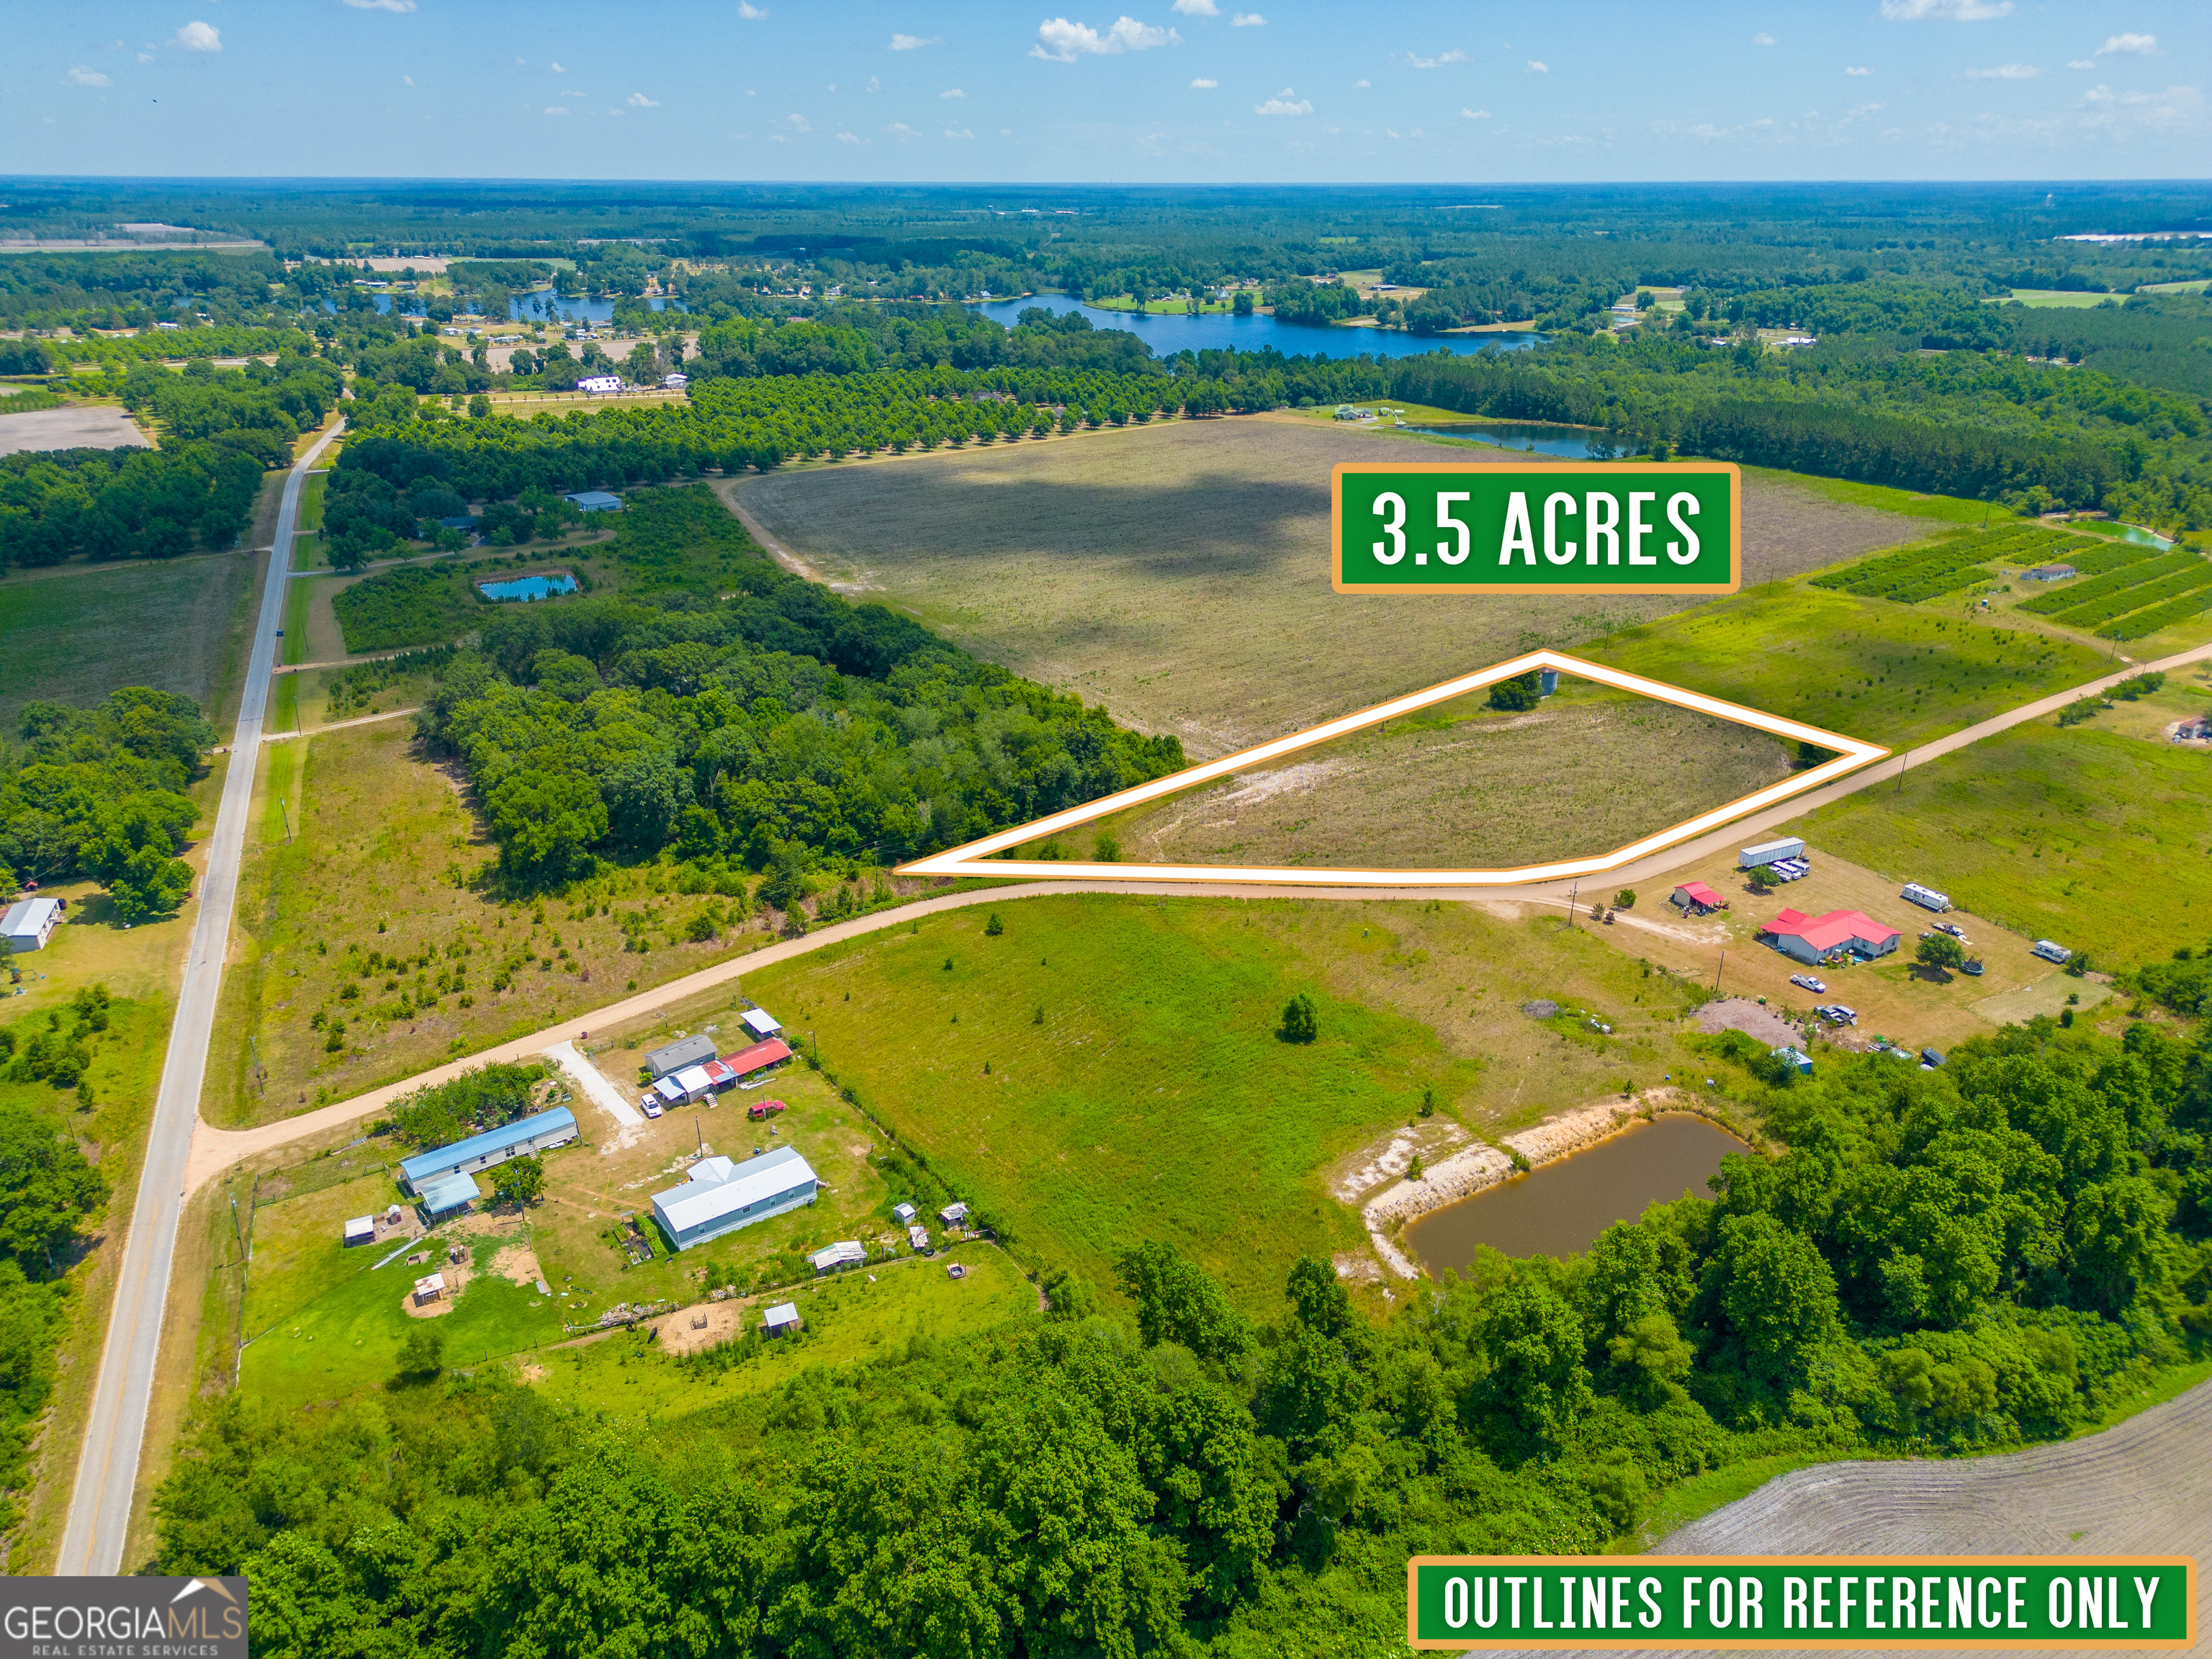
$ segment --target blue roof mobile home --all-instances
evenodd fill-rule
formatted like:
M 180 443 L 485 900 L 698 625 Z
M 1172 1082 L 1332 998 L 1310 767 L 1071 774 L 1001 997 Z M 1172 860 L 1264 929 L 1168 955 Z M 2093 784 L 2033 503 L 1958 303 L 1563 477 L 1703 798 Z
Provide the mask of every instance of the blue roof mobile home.
M 578 1131 L 574 1115 L 568 1108 L 554 1108 L 441 1148 L 428 1150 L 401 1161 L 402 1179 L 409 1190 L 423 1195 L 426 1184 L 443 1176 L 482 1170 L 516 1157 L 529 1156 L 575 1139 Z

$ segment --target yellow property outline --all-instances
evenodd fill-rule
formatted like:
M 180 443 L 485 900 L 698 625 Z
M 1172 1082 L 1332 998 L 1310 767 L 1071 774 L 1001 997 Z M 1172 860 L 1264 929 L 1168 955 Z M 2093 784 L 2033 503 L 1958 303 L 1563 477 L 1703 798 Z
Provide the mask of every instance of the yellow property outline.
M 911 876 L 1127 880 L 1164 883 L 1231 882 L 1276 884 L 1466 887 L 1534 882 L 1601 873 L 1834 781 L 1889 756 L 1887 748 L 1544 648 L 1314 727 L 898 866 L 895 873 Z M 1264 866 L 1154 865 L 992 859 L 994 854 L 1286 756 L 1526 673 L 1547 668 L 1838 752 L 1836 758 L 1604 855 L 1508 869 L 1393 870 Z

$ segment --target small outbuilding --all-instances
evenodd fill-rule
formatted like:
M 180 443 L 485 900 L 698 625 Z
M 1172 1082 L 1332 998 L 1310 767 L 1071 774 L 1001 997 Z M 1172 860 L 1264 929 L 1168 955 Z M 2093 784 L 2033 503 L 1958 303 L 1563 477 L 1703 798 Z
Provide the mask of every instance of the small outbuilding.
M 585 513 L 623 510 L 623 502 L 619 495 L 601 489 L 569 493 L 563 498 Z
M 837 1241 L 811 1254 L 808 1258 L 816 1273 L 820 1274 L 846 1267 L 859 1265 L 866 1261 L 866 1251 L 859 1241 Z
M 909 1245 L 917 1251 L 927 1251 L 930 1248 L 930 1237 L 925 1226 L 917 1223 L 909 1225 L 907 1230 Z
M 9 951 L 24 954 L 45 948 L 63 916 L 63 902 L 56 898 L 40 896 L 21 900 L 8 908 L 0 926 Z
M 965 1202 L 957 1201 L 942 1207 L 939 1212 L 940 1220 L 945 1225 L 951 1226 L 962 1224 L 967 1220 L 970 1208 Z
M 1703 882 L 1691 881 L 1678 886 L 1670 896 L 1670 902 L 1689 915 L 1703 915 L 1727 907 L 1727 901 L 1715 890 Z
M 451 1215 L 465 1213 L 481 1195 L 481 1189 L 472 1176 L 465 1173 L 453 1173 L 427 1182 L 419 1188 L 420 1206 L 428 1221 L 433 1224 Z
M 1774 1048 L 1771 1051 L 1775 1056 L 1782 1060 L 1801 1075 L 1811 1076 L 1814 1064 L 1809 1057 L 1794 1046 L 1785 1045 Z
M 763 1040 L 778 1036 L 784 1029 L 780 1021 L 764 1009 L 753 1008 L 744 1011 L 739 1018 L 756 1037 Z
M 2077 568 L 2069 563 L 2060 562 L 2032 568 L 2022 573 L 2023 580 L 2046 582 L 2054 581 L 2071 577 L 2078 574 Z
M 751 1046 L 729 1057 L 726 1062 L 733 1074 L 740 1078 L 750 1077 L 790 1060 L 793 1051 L 781 1039 L 772 1039 Z
M 699 1033 L 647 1053 L 644 1058 L 646 1068 L 655 1080 L 716 1058 L 716 1046 L 712 1036 Z
M 660 384 L 664 389 L 677 390 L 685 389 L 688 386 L 689 376 L 680 372 L 674 372 L 663 376 Z
M 783 1335 L 801 1329 L 803 1323 L 794 1304 L 787 1302 L 769 1308 L 763 1316 L 762 1328 L 764 1334 L 773 1337 Z
M 345 1247 L 373 1243 L 375 1237 L 375 1218 L 373 1214 L 348 1219 L 343 1224 L 343 1241 Z
M 901 1225 L 908 1225 L 914 1222 L 917 1213 L 916 1208 L 911 1202 L 902 1202 L 894 1206 L 892 1213 Z
M 413 1299 L 417 1307 L 441 1300 L 446 1291 L 446 1283 L 442 1273 L 434 1273 L 415 1280 L 413 1287 Z

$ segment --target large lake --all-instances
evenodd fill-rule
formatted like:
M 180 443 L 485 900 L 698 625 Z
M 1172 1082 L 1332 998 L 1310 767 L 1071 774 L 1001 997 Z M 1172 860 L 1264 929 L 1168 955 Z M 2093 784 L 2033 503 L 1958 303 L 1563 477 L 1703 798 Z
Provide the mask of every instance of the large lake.
M 983 301 L 973 307 L 1009 328 L 1016 325 L 1020 311 L 1035 306 L 1060 315 L 1079 311 L 1097 328 L 1114 328 L 1139 334 L 1151 343 L 1156 356 L 1167 356 L 1183 350 L 1229 349 L 1255 351 L 1272 347 L 1287 356 L 1307 356 L 1346 359 L 1364 355 L 1394 358 L 1424 355 L 1441 349 L 1469 356 L 1484 349 L 1517 350 L 1544 343 L 1544 337 L 1529 331 L 1422 337 L 1393 330 L 1300 325 L 1279 323 L 1271 316 L 1149 314 L 1102 309 L 1057 295 L 1039 295 L 1014 300 Z
M 1727 1153 L 1747 1152 L 1745 1143 L 1703 1118 L 1687 1114 L 1668 1114 L 1419 1218 L 1404 1229 L 1406 1246 L 1433 1276 L 1467 1268 L 1481 1244 L 1510 1256 L 1562 1255 L 1585 1251 L 1602 1231 L 1615 1222 L 1636 1219 L 1650 1203 L 1676 1200 L 1688 1191 L 1708 1197 L 1707 1182 Z

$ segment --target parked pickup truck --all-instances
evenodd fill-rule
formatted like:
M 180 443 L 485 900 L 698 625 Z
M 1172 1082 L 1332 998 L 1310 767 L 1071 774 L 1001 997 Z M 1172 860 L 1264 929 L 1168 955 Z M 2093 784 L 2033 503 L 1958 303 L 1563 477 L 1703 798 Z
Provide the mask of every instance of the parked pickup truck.
M 788 1109 L 787 1103 L 777 1098 L 752 1103 L 748 1108 L 747 1115 L 750 1121 L 762 1121 L 772 1115 L 782 1114 Z

